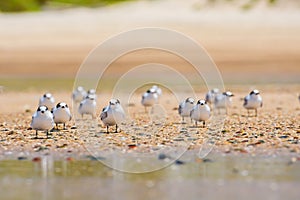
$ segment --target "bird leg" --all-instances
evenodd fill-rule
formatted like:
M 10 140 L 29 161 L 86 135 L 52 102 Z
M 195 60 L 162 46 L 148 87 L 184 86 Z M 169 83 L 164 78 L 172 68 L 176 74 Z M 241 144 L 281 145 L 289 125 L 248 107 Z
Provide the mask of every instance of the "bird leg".
M 108 135 L 109 131 L 109 126 L 106 126 L 107 130 L 106 132 Z
M 195 119 L 195 125 L 197 128 L 197 121 Z
M 116 128 L 115 133 L 118 133 L 118 125 L 116 123 Z
M 64 130 L 66 130 L 66 126 L 64 122 L 63 124 Z
M 203 121 L 203 129 L 205 126 L 205 121 Z
M 49 131 L 47 129 L 46 134 L 48 140 Z
M 248 118 L 250 115 L 249 109 L 248 108 L 247 113 L 248 111 Z
M 35 139 L 39 138 L 38 137 L 38 130 L 36 130 L 36 135 Z
M 182 117 L 182 124 L 186 123 L 184 121 L 184 117 Z
M 255 109 L 255 117 L 257 117 L 257 109 Z

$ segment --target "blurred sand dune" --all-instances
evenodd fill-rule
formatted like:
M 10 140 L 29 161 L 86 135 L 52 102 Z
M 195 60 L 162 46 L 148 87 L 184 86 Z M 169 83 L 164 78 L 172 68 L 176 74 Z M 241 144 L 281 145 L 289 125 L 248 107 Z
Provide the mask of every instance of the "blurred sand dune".
M 41 76 L 54 77 L 74 77 L 81 63 L 91 50 L 97 45 L 113 35 L 139 27 L 159 27 L 171 29 L 181 32 L 195 39 L 204 46 L 215 61 L 221 72 L 225 81 L 232 82 L 294 82 L 299 83 L 300 69 L 300 8 L 289 4 L 284 4 L 280 1 L 279 6 L 268 8 L 262 3 L 251 10 L 246 11 L 225 5 L 221 6 L 201 7 L 201 1 L 161 0 L 163 1 L 140 1 L 120 4 L 108 7 L 91 9 L 81 8 L 66 10 L 52 10 L 36 13 L 14 14 L 0 14 L 0 77 L 37 77 Z M 123 65 L 131 65 L 143 63 L 143 59 L 148 62 L 147 53 L 140 52 L 122 59 L 115 63 L 116 67 Z M 170 65 L 178 64 L 178 60 L 157 51 L 157 61 Z M 184 62 L 181 67 L 185 67 Z

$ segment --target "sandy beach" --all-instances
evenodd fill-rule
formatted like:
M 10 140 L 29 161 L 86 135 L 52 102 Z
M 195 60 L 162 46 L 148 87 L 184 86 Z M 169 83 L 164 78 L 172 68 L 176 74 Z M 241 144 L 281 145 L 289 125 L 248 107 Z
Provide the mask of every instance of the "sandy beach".
M 251 9 L 245 9 L 240 1 L 207 4 L 201 0 L 141 0 L 94 8 L 55 9 L 46 6 L 42 12 L 22 13 L 0 13 L 0 199 L 116 199 L 264 199 L 299 199 L 300 141 L 300 104 L 298 98 L 300 91 L 300 21 L 299 2 L 295 0 L 278 0 L 276 5 L 272 6 L 263 1 L 255 1 L 256 5 Z M 180 99 L 176 99 L 173 92 L 177 89 L 186 97 L 191 96 L 179 80 L 168 74 L 158 73 L 153 75 L 171 83 L 171 89 L 163 86 L 163 96 L 153 112 L 145 113 L 140 101 L 146 85 L 137 85 L 130 99 L 121 102 L 127 113 L 127 118 L 120 126 L 120 133 L 107 133 L 99 118 L 100 112 L 112 96 L 114 86 L 126 70 L 148 63 L 159 63 L 177 70 L 191 82 L 196 99 L 203 99 L 208 89 L 204 79 L 183 59 L 168 52 L 150 49 L 134 51 L 120 57 L 112 63 L 99 83 L 97 90 L 97 120 L 78 117 L 76 106 L 72 104 L 71 96 L 76 75 L 82 63 L 93 49 L 103 42 L 117 34 L 142 27 L 156 27 L 174 30 L 194 39 L 202 46 L 215 63 L 224 82 L 224 89 L 234 92 L 233 103 L 227 116 L 214 114 L 205 127 L 197 127 L 188 120 L 183 125 L 177 110 Z M 64 130 L 53 130 L 48 138 L 40 131 L 38 139 L 34 139 L 35 131 L 30 129 L 31 118 L 37 107 L 39 97 L 46 92 L 52 92 L 57 102 L 64 101 L 71 107 L 73 117 Z M 243 105 L 243 99 L 252 89 L 259 89 L 263 98 L 263 107 L 259 109 L 257 117 L 248 117 Z M 146 70 L 141 74 L 131 76 L 123 86 L 133 86 L 137 80 L 149 80 L 151 73 Z M 212 119 L 221 119 L 221 123 Z

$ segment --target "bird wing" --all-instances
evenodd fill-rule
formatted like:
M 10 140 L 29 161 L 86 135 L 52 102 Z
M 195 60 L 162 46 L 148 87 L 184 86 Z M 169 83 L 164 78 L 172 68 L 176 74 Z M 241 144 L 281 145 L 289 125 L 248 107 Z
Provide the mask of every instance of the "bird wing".
M 182 104 L 180 104 L 178 108 L 178 113 L 181 114 L 182 112 Z
M 193 108 L 190 112 L 190 116 L 192 116 L 194 112 L 194 110 Z
M 248 103 L 248 99 L 249 99 L 247 95 L 244 99 L 244 103 L 243 106 L 246 106 Z
M 208 92 L 205 97 L 205 100 L 208 101 L 210 100 L 210 94 Z
M 105 111 L 106 112 L 102 112 L 100 116 L 101 120 L 105 119 L 106 117 L 107 119 L 107 112 Z
M 102 120 L 106 118 L 107 118 L 107 113 L 109 106 L 107 106 L 103 108 L 102 111 L 101 115 L 100 116 L 101 121 Z

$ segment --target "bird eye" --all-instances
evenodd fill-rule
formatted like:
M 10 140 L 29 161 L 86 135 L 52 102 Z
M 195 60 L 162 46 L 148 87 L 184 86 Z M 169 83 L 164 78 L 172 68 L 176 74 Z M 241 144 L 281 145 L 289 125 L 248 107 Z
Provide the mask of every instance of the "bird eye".
M 66 103 L 65 107 L 68 108 L 68 105 Z
M 37 110 L 38 112 L 41 111 L 40 106 Z
M 45 99 L 47 95 L 45 94 L 43 96 Z
M 56 108 L 59 108 L 60 107 L 60 103 L 58 104 L 57 104 Z

